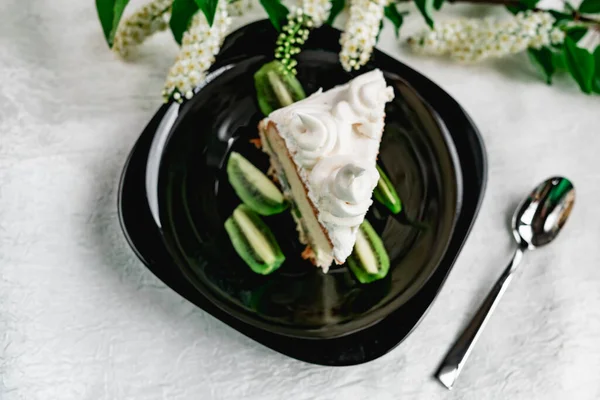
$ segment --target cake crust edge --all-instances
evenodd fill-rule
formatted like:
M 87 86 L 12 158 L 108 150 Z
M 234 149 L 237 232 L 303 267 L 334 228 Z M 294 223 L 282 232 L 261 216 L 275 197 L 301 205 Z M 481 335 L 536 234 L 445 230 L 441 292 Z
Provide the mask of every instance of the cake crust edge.
M 288 147 L 284 145 L 285 155 L 293 165 L 298 179 L 302 185 L 302 189 L 305 197 L 318 224 L 320 229 L 327 241 L 332 259 L 332 263 L 328 266 L 318 265 L 315 252 L 311 246 L 310 240 L 304 236 L 306 248 L 301 254 L 302 258 L 309 260 L 314 265 L 322 268 L 326 271 L 334 262 L 338 265 L 344 264 L 333 256 L 333 243 L 326 229 L 319 220 L 319 213 L 313 202 L 308 194 L 308 187 L 301 175 L 297 164 L 292 156 Z M 262 150 L 271 158 L 278 157 L 272 149 L 268 148 L 269 144 L 269 140 L 266 136 L 269 129 L 273 130 L 281 140 L 285 142 L 278 129 L 275 123 L 265 118 L 258 123 L 258 128 Z M 284 192 L 287 192 L 280 181 L 277 171 L 273 171 L 272 177 L 284 188 Z M 299 226 L 299 230 L 306 236 L 305 228 L 301 227 L 301 222 L 293 215 L 294 220 Z M 276 170 L 275 163 L 271 160 L 271 167 Z M 289 197 L 290 193 L 284 193 Z M 293 199 L 288 200 L 293 201 Z

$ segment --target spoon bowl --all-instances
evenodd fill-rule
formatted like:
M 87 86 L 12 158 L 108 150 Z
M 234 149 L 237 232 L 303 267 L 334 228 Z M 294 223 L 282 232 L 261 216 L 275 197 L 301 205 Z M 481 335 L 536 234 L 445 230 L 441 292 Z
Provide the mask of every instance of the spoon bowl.
M 561 177 L 553 177 L 541 183 L 532 192 L 520 205 L 513 216 L 512 224 L 513 234 L 520 247 L 534 249 L 550 243 L 558 235 L 571 212 L 575 197 L 575 190 L 573 185 L 568 179 Z

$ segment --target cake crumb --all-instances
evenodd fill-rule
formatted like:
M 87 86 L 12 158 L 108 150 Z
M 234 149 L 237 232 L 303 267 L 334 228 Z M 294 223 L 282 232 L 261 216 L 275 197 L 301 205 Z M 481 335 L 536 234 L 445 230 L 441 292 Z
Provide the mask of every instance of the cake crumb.
M 262 149 L 262 143 L 261 138 L 254 138 L 249 140 L 249 142 L 253 144 L 257 149 Z
M 274 182 L 279 185 L 280 185 L 280 182 L 276 172 L 276 170 L 272 164 L 267 171 L 267 176 L 269 176 L 272 180 Z
M 315 262 L 315 254 L 311 247 L 307 245 L 304 250 L 301 254 L 301 256 L 303 259 L 311 261 L 312 263 L 316 265 Z

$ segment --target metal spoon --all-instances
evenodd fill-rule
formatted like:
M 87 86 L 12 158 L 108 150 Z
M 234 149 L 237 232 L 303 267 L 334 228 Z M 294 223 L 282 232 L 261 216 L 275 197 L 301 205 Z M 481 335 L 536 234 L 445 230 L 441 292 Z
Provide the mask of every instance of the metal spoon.
M 443 385 L 451 390 L 476 342 L 503 294 L 511 281 L 525 250 L 540 247 L 550 242 L 557 236 L 571 212 L 575 197 L 575 190 L 572 184 L 568 179 L 561 177 L 553 177 L 540 184 L 520 205 L 513 216 L 512 223 L 513 234 L 517 242 L 518 247 L 512 259 L 471 321 L 446 356 L 436 375 Z

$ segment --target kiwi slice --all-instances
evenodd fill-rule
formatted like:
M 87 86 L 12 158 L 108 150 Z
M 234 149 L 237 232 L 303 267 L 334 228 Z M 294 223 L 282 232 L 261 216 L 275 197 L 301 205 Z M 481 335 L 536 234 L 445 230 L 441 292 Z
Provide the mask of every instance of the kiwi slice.
M 236 193 L 243 202 L 253 210 L 262 215 L 273 215 L 284 211 L 288 205 L 282 193 L 272 181 L 256 167 L 240 154 L 236 152 L 232 152 L 227 163 L 227 172 L 229 181 Z
M 385 173 L 379 165 L 377 165 L 377 169 L 379 173 L 380 177 L 378 181 L 377 185 L 373 193 L 374 197 L 378 202 L 382 204 L 387 208 L 394 214 L 398 214 L 402 209 L 402 204 L 400 199 L 394 187 L 389 179 Z
M 377 234 L 369 222 L 366 220 L 360 225 L 357 238 L 352 254 L 348 258 L 348 265 L 355 276 L 361 283 L 369 283 L 383 278 L 387 275 L 390 265 L 390 261 L 381 239 Z
M 300 83 L 293 74 L 285 70 L 285 68 L 279 61 L 275 60 L 264 65 L 255 73 L 254 78 L 255 85 L 259 107 L 262 112 L 265 116 L 278 109 L 289 105 L 306 97 L 305 93 Z
M 229 236 L 234 248 L 238 254 L 256 274 L 268 275 L 278 269 L 284 263 L 285 258 L 272 232 L 256 213 L 246 205 L 242 204 L 235 209 L 232 215 L 225 222 L 225 228 Z

